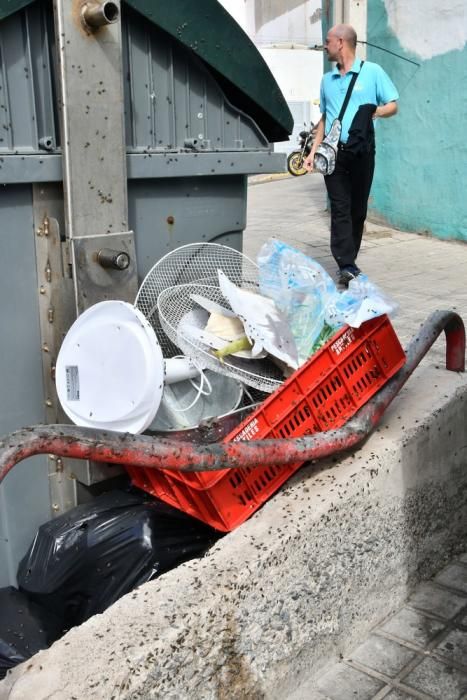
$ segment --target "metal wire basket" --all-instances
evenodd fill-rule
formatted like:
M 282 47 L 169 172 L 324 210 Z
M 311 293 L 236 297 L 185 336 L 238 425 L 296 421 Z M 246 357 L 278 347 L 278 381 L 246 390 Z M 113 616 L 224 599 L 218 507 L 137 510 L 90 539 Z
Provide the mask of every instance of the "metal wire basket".
M 225 357 L 222 361 L 215 356 L 210 345 L 200 339 L 194 331 L 204 329 L 210 313 L 197 305 L 191 296 L 199 295 L 225 307 L 229 307 L 219 287 L 191 283 L 165 289 L 159 295 L 157 304 L 159 321 L 163 330 L 173 344 L 200 366 L 228 375 L 262 391 L 270 393 L 280 387 L 284 378 L 282 370 L 268 358 L 260 359 L 244 359 L 233 355 Z
M 164 256 L 151 269 L 146 276 L 141 285 L 134 304 L 144 315 L 154 328 L 165 357 L 172 357 L 180 352 L 178 347 L 168 339 L 163 330 L 158 316 L 157 301 L 160 294 L 166 289 L 180 285 L 194 283 L 218 287 L 218 270 L 221 269 L 233 283 L 245 289 L 258 290 L 258 267 L 252 260 L 238 251 L 226 246 L 214 243 L 196 243 L 182 246 Z

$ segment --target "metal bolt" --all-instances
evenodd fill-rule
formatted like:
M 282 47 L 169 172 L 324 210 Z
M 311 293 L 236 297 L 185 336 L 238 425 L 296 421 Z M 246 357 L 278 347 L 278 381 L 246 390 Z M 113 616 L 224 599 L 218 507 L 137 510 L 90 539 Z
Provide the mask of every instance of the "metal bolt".
M 40 294 L 44 295 L 46 293 L 46 289 L 42 286 L 41 285 L 39 292 L 40 290 Z
M 49 308 L 48 311 L 48 321 L 49 323 L 53 323 L 54 321 L 54 310 L 53 308 Z
M 37 236 L 48 236 L 49 234 L 49 221 L 48 217 L 45 217 L 42 223 L 36 231 Z
M 52 401 L 50 399 L 46 399 L 45 404 L 48 407 L 52 407 L 53 405 Z
M 131 262 L 130 257 L 126 251 L 118 251 L 110 249 L 101 249 L 97 254 L 97 262 L 103 267 L 122 271 L 128 268 Z
M 81 17 L 84 24 L 89 27 L 96 28 L 104 26 L 118 21 L 120 13 L 118 5 L 114 2 L 108 0 L 104 2 L 89 2 L 84 4 L 81 11 Z
M 54 503 L 53 505 L 52 503 L 52 511 L 57 512 L 61 511 L 60 510 L 60 508 L 58 504 Z
M 44 150 L 49 151 L 53 150 L 54 146 L 54 141 L 52 137 L 50 136 L 46 136 L 39 139 L 39 148 Z
M 49 352 L 49 347 L 47 343 L 43 343 L 42 348 L 43 351 L 47 353 Z

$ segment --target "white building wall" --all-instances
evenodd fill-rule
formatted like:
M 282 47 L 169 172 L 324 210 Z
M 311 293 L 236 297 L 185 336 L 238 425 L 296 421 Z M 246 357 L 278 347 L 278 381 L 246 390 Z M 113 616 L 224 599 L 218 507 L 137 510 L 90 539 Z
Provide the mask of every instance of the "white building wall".
M 256 44 L 277 82 L 294 116 L 295 127 L 289 141 L 275 144 L 275 151 L 289 152 L 297 147 L 297 133 L 303 129 L 304 123 L 309 124 L 310 119 L 315 123 L 319 118 L 319 90 L 323 69 L 322 53 L 304 48 L 322 44 L 321 13 L 321 0 L 218 0 Z
M 251 17 L 248 12 L 246 0 L 218 0 L 219 2 L 229 13 L 251 38 L 254 32 L 254 15 Z
M 322 73 L 322 53 L 313 51 L 296 49 L 271 49 L 259 47 L 260 52 L 271 70 L 285 98 L 294 117 L 294 129 L 289 141 L 276 143 L 273 150 L 287 153 L 297 148 L 299 132 L 312 121 L 316 123 L 320 118 L 319 103 L 320 84 Z
M 321 16 L 321 0 L 307 0 L 299 2 L 295 0 L 246 0 L 246 5 L 254 8 L 255 24 L 254 28 L 255 42 L 260 45 L 288 42 L 310 46 L 322 43 Z
M 451 0 L 441 3 L 436 0 L 426 0 L 409 3 L 398 0 L 383 0 L 388 18 L 388 26 L 397 37 L 404 49 L 422 59 L 427 60 L 454 51 L 461 51 L 465 48 L 467 41 L 467 12 L 465 0 Z
M 319 99 L 319 95 L 322 70 L 322 53 L 313 51 L 296 49 L 273 49 L 259 47 L 260 52 L 268 65 L 287 101 L 311 101 Z

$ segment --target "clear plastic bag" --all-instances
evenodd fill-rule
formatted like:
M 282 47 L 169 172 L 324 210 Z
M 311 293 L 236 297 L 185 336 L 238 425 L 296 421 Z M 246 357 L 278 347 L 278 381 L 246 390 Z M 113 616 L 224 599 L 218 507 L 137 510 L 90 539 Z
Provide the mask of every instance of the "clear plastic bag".
M 318 262 L 279 240 L 269 239 L 262 247 L 258 255 L 260 289 L 261 293 L 272 298 L 278 307 L 287 317 L 297 348 L 300 365 L 316 350 L 315 346 L 322 334 L 331 334 L 337 330 L 339 325 L 334 323 L 327 312 L 328 306 L 334 311 L 339 293 L 331 277 Z
M 269 239 L 262 247 L 258 255 L 260 289 L 261 293 L 272 298 L 278 307 L 286 316 L 296 343 L 300 365 L 315 352 L 342 326 L 347 325 L 357 328 L 365 321 L 384 314 L 393 314 L 398 306 L 363 274 L 351 281 L 347 290 L 340 293 L 331 277 L 317 261 L 277 239 Z
M 357 329 L 363 322 L 384 314 L 388 314 L 392 315 L 396 312 L 398 307 L 396 303 L 385 294 L 379 287 L 369 280 L 368 275 L 361 274 L 350 282 L 347 290 L 339 294 L 332 312 L 337 323 L 342 325 L 346 324 Z

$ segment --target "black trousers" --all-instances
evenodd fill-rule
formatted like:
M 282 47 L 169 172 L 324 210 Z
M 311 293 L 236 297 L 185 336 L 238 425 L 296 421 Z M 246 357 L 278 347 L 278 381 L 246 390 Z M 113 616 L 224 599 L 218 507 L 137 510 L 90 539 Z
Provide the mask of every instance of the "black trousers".
M 336 166 L 334 172 L 324 178 L 331 206 L 331 252 L 339 267 L 354 265 L 360 249 L 370 190 L 373 178 L 375 161 L 375 152 L 373 147 L 370 152 L 355 156 L 344 150 L 339 150 L 336 161 Z

